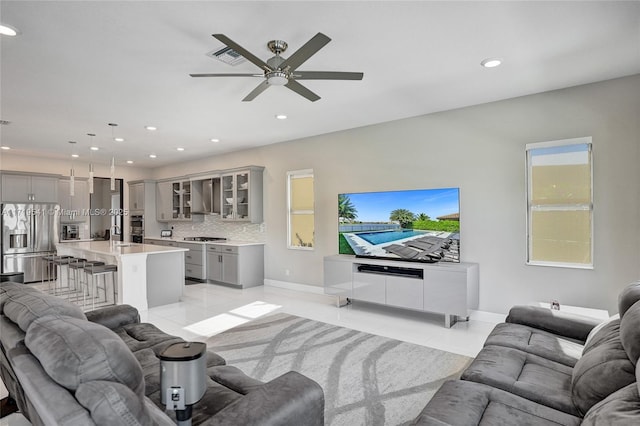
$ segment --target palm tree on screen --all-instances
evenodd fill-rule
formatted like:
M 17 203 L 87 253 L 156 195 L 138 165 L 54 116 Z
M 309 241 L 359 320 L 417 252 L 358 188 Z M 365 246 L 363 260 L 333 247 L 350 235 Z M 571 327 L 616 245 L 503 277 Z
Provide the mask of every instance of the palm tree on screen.
M 402 228 L 411 228 L 414 220 L 415 220 L 415 214 L 405 209 L 395 209 L 390 214 L 390 220 L 399 222 Z
M 349 221 L 354 221 L 357 217 L 357 209 L 353 204 L 348 196 L 344 194 L 339 194 L 338 199 L 338 213 L 339 219 L 343 219 Z

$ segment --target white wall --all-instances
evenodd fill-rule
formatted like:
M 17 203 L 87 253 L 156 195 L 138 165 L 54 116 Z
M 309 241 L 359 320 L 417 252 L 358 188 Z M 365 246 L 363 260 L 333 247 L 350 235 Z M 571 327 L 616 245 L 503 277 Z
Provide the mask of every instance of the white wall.
M 278 144 L 154 170 L 155 177 L 167 177 L 213 169 L 255 164 L 265 166 L 266 279 L 322 286 L 322 258 L 337 252 L 337 194 L 343 192 L 392 190 L 458 186 L 461 194 L 461 260 L 480 263 L 480 309 L 505 313 L 512 304 L 557 299 L 562 303 L 606 308 L 616 313 L 616 297 L 621 288 L 640 277 L 640 128 L 640 74 L 635 76 L 434 114 Z M 594 162 L 594 270 L 584 270 L 526 266 L 525 143 L 592 135 Z M 313 168 L 316 176 L 316 250 L 311 252 L 286 249 L 286 171 Z
M 413 189 L 458 186 L 461 194 L 461 260 L 480 263 L 480 309 L 505 313 L 512 304 L 557 299 L 562 303 L 606 308 L 615 313 L 617 292 L 640 275 L 640 126 L 640 75 L 610 81 L 555 91 L 282 143 L 155 169 L 149 177 L 162 178 L 253 164 L 265 166 L 264 213 L 266 227 L 265 272 L 267 279 L 322 286 L 322 257 L 337 253 L 337 194 L 343 192 Z M 594 184 L 595 269 L 586 270 L 525 266 L 525 143 L 570 138 L 593 136 Z M 286 249 L 286 171 L 313 168 L 316 178 L 316 247 L 314 251 L 299 251 Z

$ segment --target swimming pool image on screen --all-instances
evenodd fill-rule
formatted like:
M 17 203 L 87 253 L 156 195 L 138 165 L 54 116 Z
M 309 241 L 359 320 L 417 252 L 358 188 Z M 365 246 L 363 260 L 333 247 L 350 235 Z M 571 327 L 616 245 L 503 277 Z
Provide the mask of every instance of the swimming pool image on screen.
M 460 229 L 459 188 L 454 188 L 429 189 L 374 192 L 346 193 L 338 194 L 338 204 L 339 254 L 346 254 L 415 261 L 435 261 L 460 262 Z

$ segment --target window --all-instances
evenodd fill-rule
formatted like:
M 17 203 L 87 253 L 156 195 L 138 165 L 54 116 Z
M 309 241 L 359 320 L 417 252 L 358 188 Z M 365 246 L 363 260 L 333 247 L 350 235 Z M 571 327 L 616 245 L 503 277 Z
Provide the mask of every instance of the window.
M 593 219 L 592 160 L 591 137 L 527 144 L 527 193 L 528 211 L 527 217 L 528 239 L 527 264 L 534 265 L 585 268 L 593 268 Z
M 312 250 L 314 245 L 314 179 L 313 170 L 300 170 L 287 173 L 288 211 L 288 248 L 303 249 Z

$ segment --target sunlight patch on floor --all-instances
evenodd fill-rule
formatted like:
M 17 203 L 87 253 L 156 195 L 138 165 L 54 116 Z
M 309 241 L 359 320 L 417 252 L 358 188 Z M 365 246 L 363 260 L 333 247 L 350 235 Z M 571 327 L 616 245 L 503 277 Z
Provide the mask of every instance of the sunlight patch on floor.
M 214 335 L 250 321 L 277 310 L 283 306 L 260 301 L 256 301 L 229 311 L 183 327 L 184 330 L 206 337 L 210 337 Z

